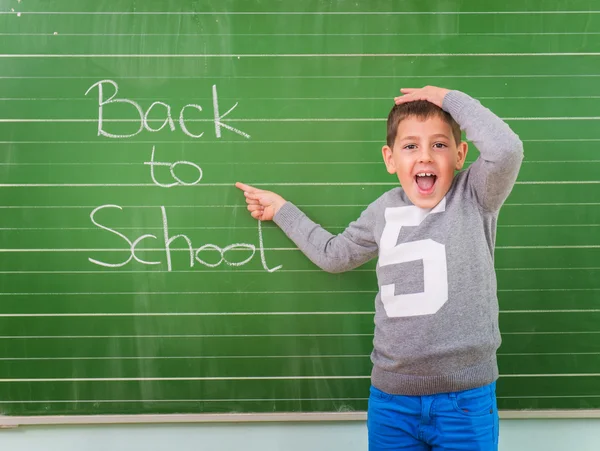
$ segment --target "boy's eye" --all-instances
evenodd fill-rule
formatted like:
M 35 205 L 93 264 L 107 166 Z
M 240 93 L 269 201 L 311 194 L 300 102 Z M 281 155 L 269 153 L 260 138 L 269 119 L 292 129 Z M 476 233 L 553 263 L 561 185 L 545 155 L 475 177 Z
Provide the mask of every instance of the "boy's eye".
M 442 149 L 447 147 L 447 145 L 443 143 L 439 142 L 434 144 L 434 148 L 438 149 Z
M 414 150 L 418 147 L 414 144 L 409 144 L 405 146 L 402 148 L 405 150 Z

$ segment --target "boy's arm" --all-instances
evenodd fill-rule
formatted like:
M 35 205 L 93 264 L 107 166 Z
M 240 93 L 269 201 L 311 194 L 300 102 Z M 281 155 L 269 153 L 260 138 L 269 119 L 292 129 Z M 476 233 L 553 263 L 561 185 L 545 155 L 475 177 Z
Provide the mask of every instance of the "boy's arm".
M 305 214 L 294 205 L 275 193 L 255 188 L 238 182 L 237 187 L 244 191 L 249 210 L 254 218 L 262 221 L 273 220 L 313 263 L 328 272 L 341 272 L 353 269 L 372 259 L 377 255 L 378 247 L 374 237 L 373 229 L 375 221 L 375 203 L 371 204 L 361 215 L 359 219 L 351 223 L 344 232 L 338 235 L 331 234 L 308 218 Z
M 511 192 L 517 177 L 523 157 L 523 146 L 522 142 L 506 123 L 475 99 L 459 91 L 449 91 L 444 98 L 442 108 L 449 113 L 466 133 L 467 139 L 473 142 L 480 152 L 480 156 L 471 166 L 469 170 L 469 182 L 480 205 L 487 211 L 498 211 Z
M 290 202 L 286 202 L 274 216 L 274 221 L 311 261 L 327 272 L 336 273 L 352 270 L 377 256 L 378 249 L 373 232 L 375 221 L 372 207 L 367 208 L 356 221 L 350 223 L 343 233 L 336 235 L 330 233 L 307 217 L 303 212 Z

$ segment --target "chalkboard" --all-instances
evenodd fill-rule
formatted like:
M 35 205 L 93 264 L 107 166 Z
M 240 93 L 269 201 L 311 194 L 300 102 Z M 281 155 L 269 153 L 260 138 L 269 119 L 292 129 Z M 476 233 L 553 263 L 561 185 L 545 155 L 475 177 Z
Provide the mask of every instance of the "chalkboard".
M 361 412 L 367 408 L 376 282 L 372 262 L 350 273 L 334 275 L 320 271 L 271 223 L 259 224 L 248 215 L 236 180 L 279 192 L 333 232 L 340 231 L 374 199 L 398 184 L 384 169 L 380 150 L 385 138 L 385 118 L 400 87 L 437 85 L 468 92 L 505 119 L 524 141 L 526 157 L 517 183 L 500 216 L 496 254 L 503 344 L 499 352 L 498 406 L 503 410 L 599 409 L 600 405 L 600 161 L 600 2 L 591 0 L 421 1 L 316 0 L 299 2 L 226 0 L 166 1 L 0 0 L 0 413 L 8 416 L 205 413 Z

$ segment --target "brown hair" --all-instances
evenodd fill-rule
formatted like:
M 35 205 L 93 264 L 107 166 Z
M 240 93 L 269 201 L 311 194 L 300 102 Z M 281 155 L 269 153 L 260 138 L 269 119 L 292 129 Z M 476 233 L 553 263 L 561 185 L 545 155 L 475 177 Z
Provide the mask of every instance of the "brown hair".
M 416 117 L 423 120 L 437 116 L 443 120 L 451 127 L 453 135 L 457 145 L 461 143 L 461 132 L 460 127 L 457 122 L 453 119 L 451 115 L 434 104 L 424 100 L 419 100 L 396 105 L 392 108 L 388 116 L 387 123 L 387 145 L 392 148 L 395 141 L 399 124 L 408 117 Z

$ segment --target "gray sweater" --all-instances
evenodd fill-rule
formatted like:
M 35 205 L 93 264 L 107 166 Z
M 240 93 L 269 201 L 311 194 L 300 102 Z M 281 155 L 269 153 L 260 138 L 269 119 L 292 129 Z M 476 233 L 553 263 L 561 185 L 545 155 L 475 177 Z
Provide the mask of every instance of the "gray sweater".
M 523 157 L 522 141 L 503 121 L 474 99 L 459 91 L 452 91 L 444 98 L 443 109 L 451 114 L 480 152 L 478 159 L 467 169 L 456 174 L 446 197 L 434 209 L 426 210 L 414 206 L 400 187 L 388 191 L 366 208 L 358 219 L 336 237 L 315 223 L 289 201 L 276 214 L 274 221 L 316 265 L 328 272 L 339 272 L 351 270 L 378 256 L 377 275 L 379 290 L 375 300 L 375 321 L 372 384 L 383 392 L 405 395 L 424 395 L 464 390 L 490 384 L 498 378 L 496 353 L 501 341 L 498 325 L 498 308 L 494 253 L 498 212 L 514 185 Z

